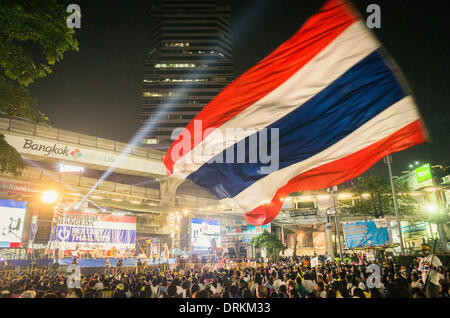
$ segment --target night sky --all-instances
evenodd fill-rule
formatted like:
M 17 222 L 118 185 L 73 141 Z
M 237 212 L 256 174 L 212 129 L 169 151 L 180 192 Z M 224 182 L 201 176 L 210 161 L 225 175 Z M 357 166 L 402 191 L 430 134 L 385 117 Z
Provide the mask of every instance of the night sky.
M 37 80 L 31 87 L 32 95 L 37 99 L 39 109 L 49 116 L 54 127 L 125 142 L 129 140 L 139 128 L 140 99 L 144 57 L 146 49 L 148 17 L 151 1 L 135 0 L 131 1 L 69 0 L 61 3 L 78 3 L 82 12 L 81 28 L 76 32 L 80 51 L 66 54 L 63 61 L 54 67 L 53 73 L 46 78 Z M 398 175 L 413 161 L 447 163 L 450 156 L 449 138 L 450 64 L 450 20 L 448 16 L 448 0 L 416 1 L 390 0 L 382 1 L 353 0 L 364 17 L 368 16 L 365 9 L 369 3 L 379 4 L 382 12 L 381 29 L 374 31 L 407 77 L 431 137 L 432 141 L 394 155 L 394 173 Z M 326 0 L 232 0 L 232 12 L 234 71 L 237 77 L 267 55 L 296 32 L 309 16 L 313 14 L 324 4 Z M 387 177 L 387 169 L 381 161 L 367 172 Z

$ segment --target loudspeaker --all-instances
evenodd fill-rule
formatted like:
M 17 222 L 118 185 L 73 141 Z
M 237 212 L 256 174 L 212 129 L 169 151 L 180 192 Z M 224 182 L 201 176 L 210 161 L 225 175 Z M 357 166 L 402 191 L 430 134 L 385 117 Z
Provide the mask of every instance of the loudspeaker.
M 35 238 L 34 243 L 37 244 L 47 244 L 51 233 L 51 229 L 52 221 L 54 214 L 54 207 L 52 206 L 41 204 L 38 209 L 37 225 L 37 229 Z

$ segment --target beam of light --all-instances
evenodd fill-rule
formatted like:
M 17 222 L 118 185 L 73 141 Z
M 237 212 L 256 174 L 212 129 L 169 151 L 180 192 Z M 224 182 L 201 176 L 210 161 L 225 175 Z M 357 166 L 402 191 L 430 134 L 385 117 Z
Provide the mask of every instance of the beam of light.
M 112 174 L 116 167 L 122 163 L 139 143 L 154 130 L 155 127 L 163 116 L 167 115 L 168 112 L 172 109 L 175 104 L 173 102 L 179 98 L 175 93 L 174 96 L 169 96 L 163 103 L 158 106 L 156 115 L 151 114 L 156 117 L 154 121 L 147 120 L 144 123 L 130 140 L 127 145 L 115 160 L 110 166 L 97 181 L 88 192 L 80 201 L 77 206 L 81 205 L 82 202 L 87 199 L 96 188 Z M 179 92 L 185 89 L 188 84 L 182 84 L 173 89 L 175 92 Z M 191 74 L 186 74 L 189 76 L 195 76 L 195 72 Z
M 51 174 L 49 173 L 38 164 L 33 161 L 26 159 L 22 157 L 22 160 L 27 163 L 27 165 L 31 166 L 37 169 L 39 169 L 46 175 L 67 189 L 73 192 L 74 193 L 76 193 L 81 196 L 83 195 L 77 191 L 77 190 L 61 181 Z M 90 200 L 86 200 L 93 205 L 102 210 L 105 210 L 105 208 L 98 205 Z M 75 208 L 75 210 L 79 208 L 78 204 Z
M 178 99 L 178 93 L 188 87 L 189 83 L 183 82 L 174 88 L 175 96 L 170 96 L 161 103 L 158 107 L 156 113 L 151 115 L 156 117 L 154 121 L 147 120 L 144 123 L 130 140 L 127 145 L 113 163 L 103 174 L 84 197 L 80 200 L 79 204 L 86 200 L 93 191 L 104 181 L 110 176 L 118 165 L 124 161 L 124 160 L 140 142 L 142 139 L 150 134 L 158 123 L 161 118 L 166 115 L 172 109 L 175 104 L 172 102 Z M 248 15 L 241 17 L 238 22 L 239 28 L 242 28 L 242 22 L 248 19 Z M 187 78 L 191 76 L 200 75 L 193 68 L 193 72 L 184 74 Z M 245 9 L 249 14 L 254 11 L 249 8 Z M 212 45 L 217 45 L 212 41 L 207 41 Z M 197 60 L 201 60 L 200 56 Z M 228 84 L 224 86 L 230 85 Z
M 189 83 L 183 82 L 174 88 L 175 96 L 169 96 L 163 103 L 158 106 L 156 114 L 152 114 L 151 116 L 156 116 L 155 120 L 151 122 L 147 119 L 144 123 L 130 140 L 127 145 L 113 163 L 103 174 L 84 197 L 80 200 L 79 204 L 86 200 L 93 191 L 105 180 L 110 176 L 118 165 L 124 161 L 124 160 L 140 142 L 145 137 L 149 135 L 154 129 L 160 119 L 164 116 L 172 109 L 174 105 L 173 101 L 178 99 L 178 93 L 188 87 Z M 248 15 L 253 12 L 249 6 L 246 10 L 248 14 L 240 18 L 237 22 L 238 28 L 242 28 L 242 22 L 248 20 Z M 193 72 L 184 74 L 187 77 L 199 75 L 201 73 L 196 73 L 194 68 Z M 212 41 L 207 41 L 212 45 L 217 45 Z M 200 56 L 197 60 L 201 60 Z

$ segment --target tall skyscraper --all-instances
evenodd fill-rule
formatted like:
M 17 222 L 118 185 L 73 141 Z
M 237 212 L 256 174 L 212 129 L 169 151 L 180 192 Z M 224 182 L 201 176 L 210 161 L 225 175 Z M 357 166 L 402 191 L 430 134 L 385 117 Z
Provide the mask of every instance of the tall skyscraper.
M 199 113 L 202 108 L 220 92 L 223 88 L 233 80 L 231 13 L 231 8 L 227 0 L 160 0 L 152 2 L 151 19 L 149 30 L 149 43 L 147 55 L 145 62 L 142 94 L 141 123 L 148 122 L 152 128 L 150 133 L 142 142 L 154 148 L 166 151 L 172 142 L 171 137 L 174 128 L 184 127 Z

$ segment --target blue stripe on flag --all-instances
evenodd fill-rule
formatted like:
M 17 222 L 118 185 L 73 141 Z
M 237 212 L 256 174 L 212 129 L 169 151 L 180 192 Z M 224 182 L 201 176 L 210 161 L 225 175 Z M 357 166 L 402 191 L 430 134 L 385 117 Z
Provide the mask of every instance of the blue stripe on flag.
M 280 161 L 279 170 L 313 156 L 326 149 L 345 137 L 383 111 L 406 96 L 392 71 L 386 64 L 380 52 L 376 50 L 358 63 L 326 88 L 302 105 L 284 117 L 266 128 L 279 128 L 279 155 Z M 225 163 L 225 156 L 226 150 L 216 156 L 215 160 L 222 158 L 224 163 L 205 163 L 199 169 L 188 176 L 190 180 L 208 189 L 220 199 L 233 197 L 258 180 L 266 175 L 258 173 L 261 168 L 270 164 L 260 162 L 259 155 L 257 163 L 249 163 L 250 154 L 258 150 L 253 148 L 249 150 L 249 136 L 245 140 L 246 144 L 245 163 L 237 163 L 237 144 L 233 145 L 234 149 L 234 163 Z M 267 138 L 270 142 L 270 129 Z M 256 133 L 258 139 L 261 133 Z M 270 143 L 267 150 L 270 151 Z

